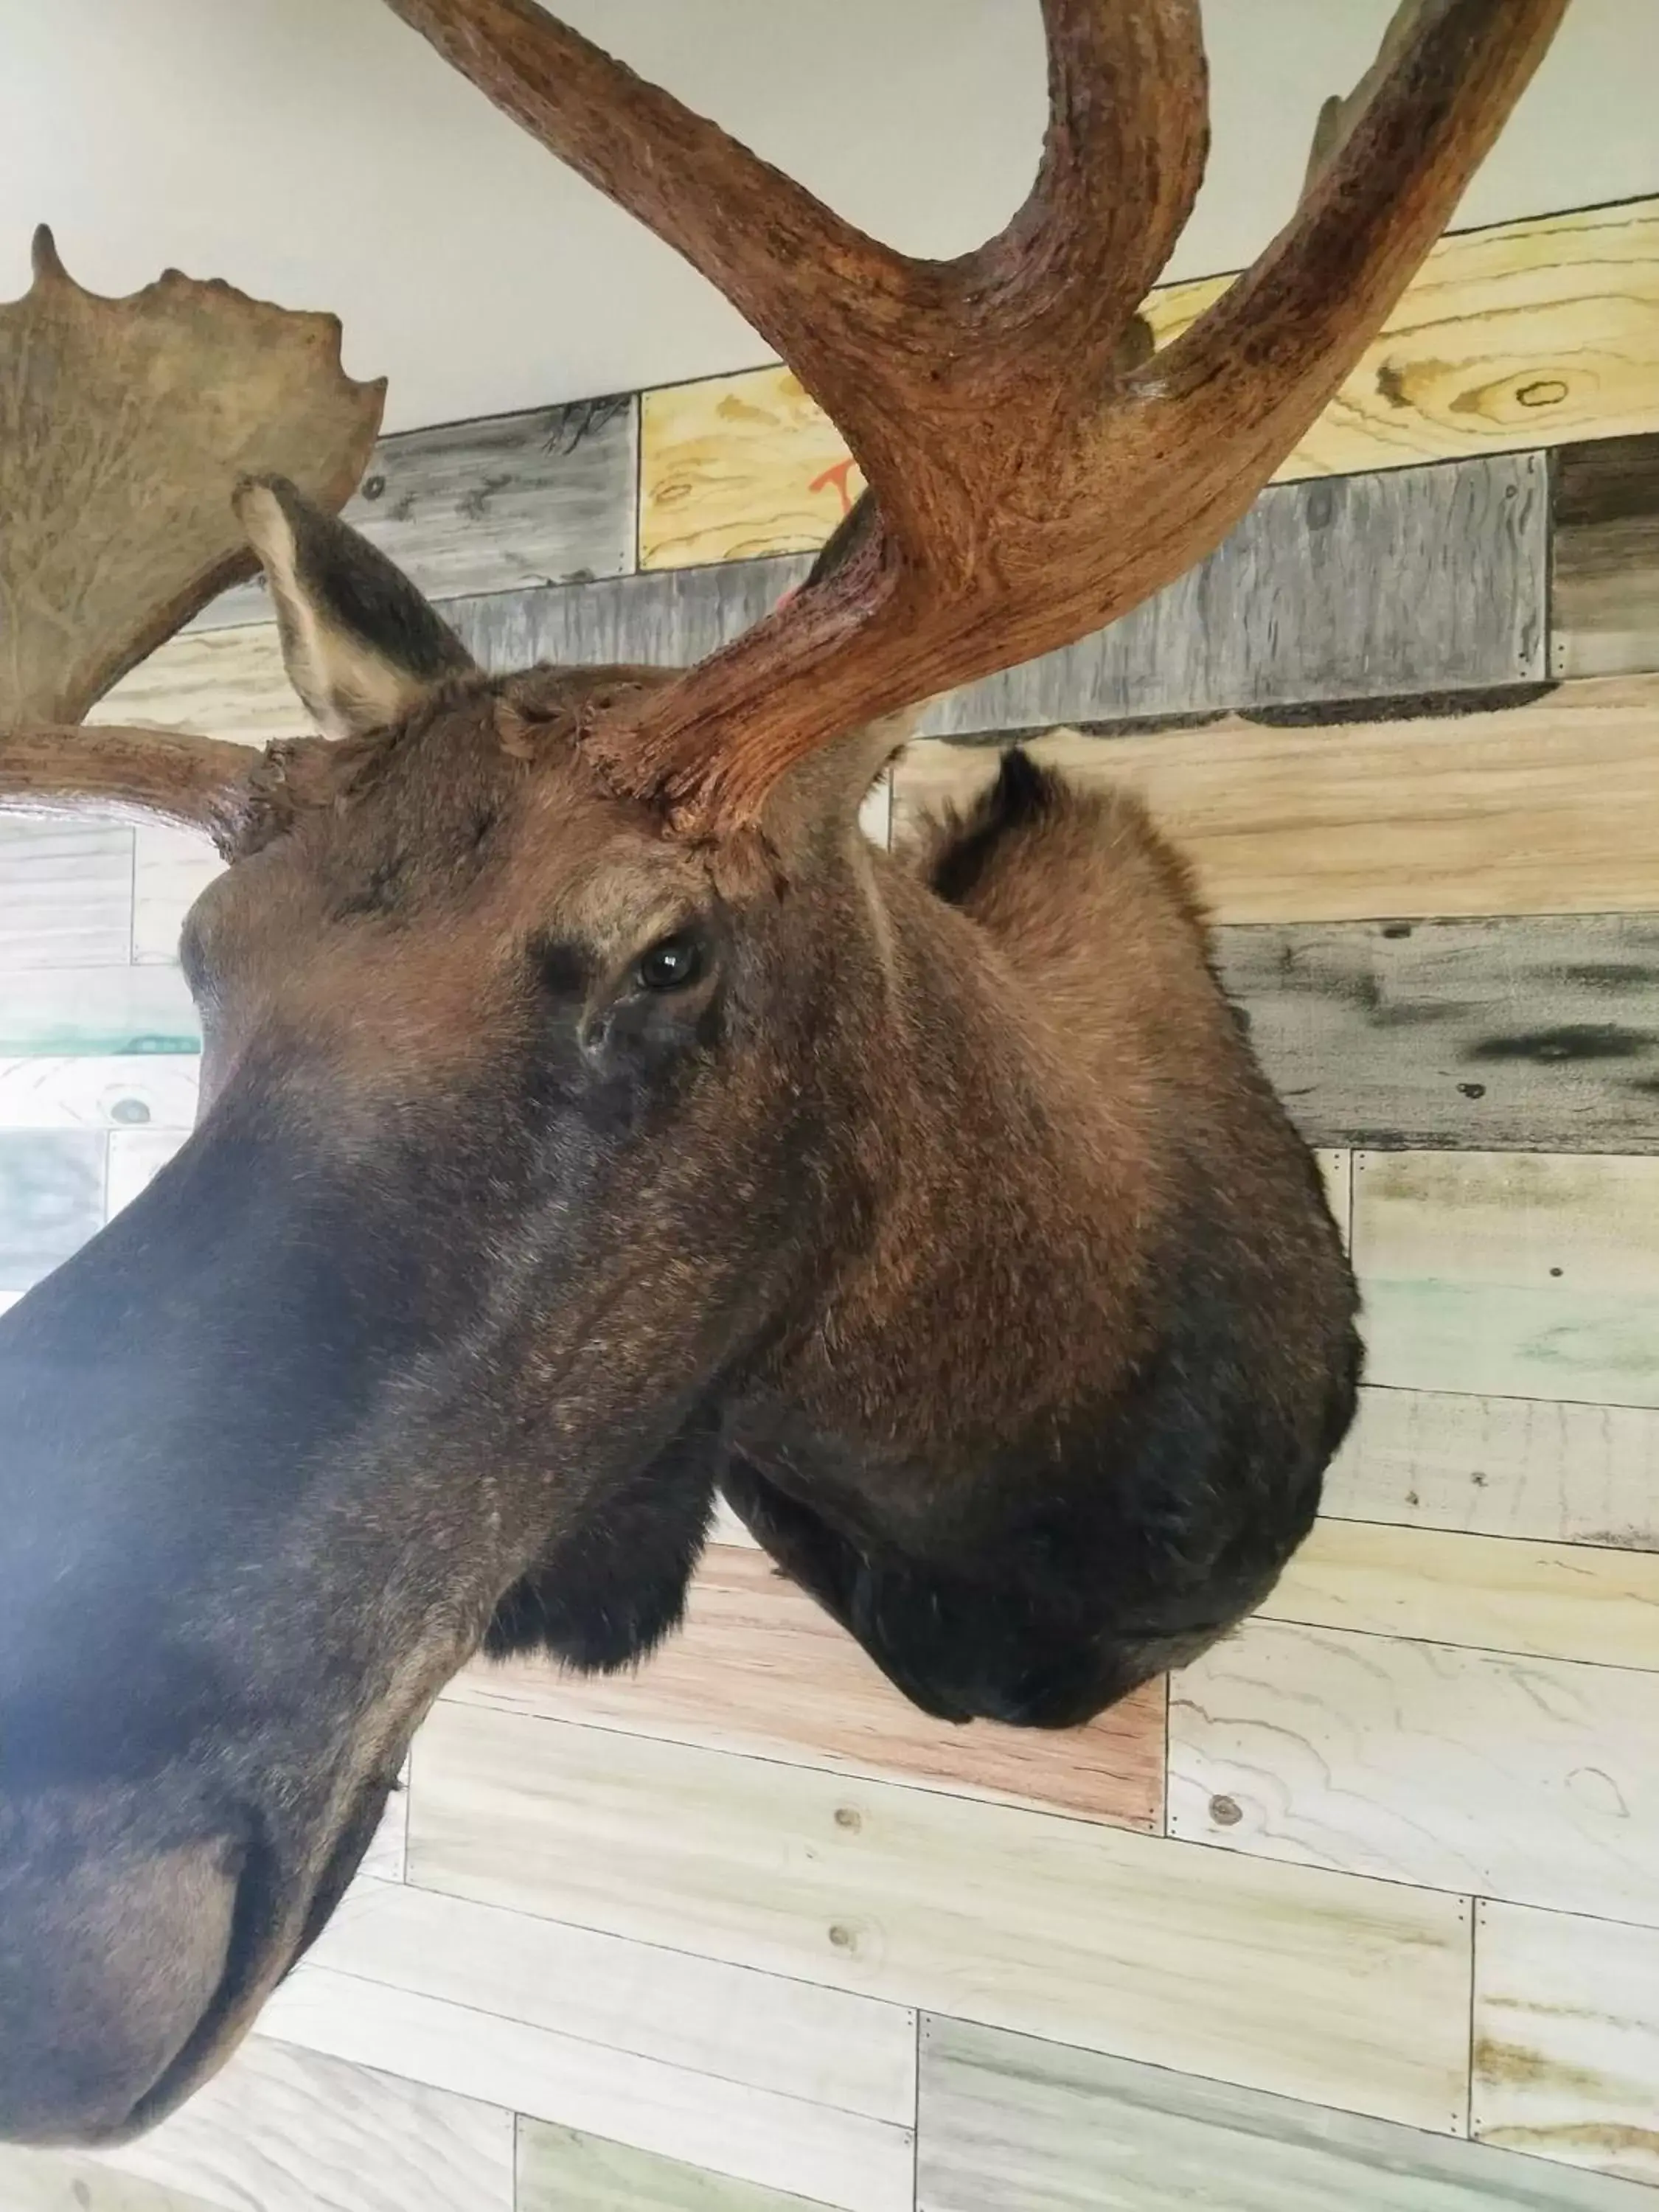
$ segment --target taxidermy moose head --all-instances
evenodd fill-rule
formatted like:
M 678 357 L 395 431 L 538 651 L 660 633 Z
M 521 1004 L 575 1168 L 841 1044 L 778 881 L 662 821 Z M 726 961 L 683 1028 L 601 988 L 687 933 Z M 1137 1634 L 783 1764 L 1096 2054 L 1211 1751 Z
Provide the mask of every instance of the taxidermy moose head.
M 483 672 L 412 586 L 333 518 L 368 456 L 380 395 L 338 376 L 331 327 L 172 276 L 127 303 L 91 300 L 41 247 L 36 288 L 0 322 L 0 483 L 4 489 L 0 788 L 7 804 L 125 807 L 211 830 L 231 866 L 189 916 L 181 952 L 206 1037 L 200 1126 L 150 1189 L 0 1326 L 0 2136 L 109 2142 L 162 2117 L 221 2063 L 342 1893 L 423 1711 L 471 1654 L 542 1647 L 580 1669 L 628 1665 L 675 1626 L 717 1492 L 922 1709 L 1063 1728 L 1201 1650 L 1261 1598 L 1307 1528 L 1356 1382 L 1352 1287 L 1315 1174 L 1212 981 L 1189 881 L 1133 801 L 1082 798 L 1012 753 L 989 798 L 896 858 L 866 846 L 855 815 L 918 701 L 1088 633 L 1215 546 L 1337 389 L 1437 235 L 1550 39 L 1565 0 L 1425 0 L 1404 10 L 1366 83 L 1327 111 L 1303 201 L 1263 258 L 1186 331 L 1153 354 L 1135 317 L 1194 201 L 1206 138 L 1196 0 L 1044 0 L 1053 114 L 1034 191 L 1002 235 L 953 263 L 914 262 L 879 245 L 526 0 L 392 0 L 396 10 L 516 119 L 714 279 L 842 426 L 872 488 L 796 597 L 696 669 Z M 258 755 L 184 733 L 80 725 L 99 693 L 252 558 L 269 576 L 292 679 L 325 735 Z M 190 391 L 148 423 L 142 394 Z

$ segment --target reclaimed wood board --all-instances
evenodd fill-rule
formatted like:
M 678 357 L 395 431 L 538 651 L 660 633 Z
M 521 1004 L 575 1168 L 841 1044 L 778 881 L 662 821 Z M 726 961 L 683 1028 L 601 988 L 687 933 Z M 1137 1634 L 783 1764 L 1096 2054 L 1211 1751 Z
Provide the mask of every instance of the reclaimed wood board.
M 1369 1378 L 1374 1384 L 1495 1396 L 1568 1399 L 1600 1405 L 1659 1406 L 1659 1158 L 1426 1152 L 1394 1154 L 1363 1152 L 1355 1154 L 1353 1261 L 1364 1298 Z
M 132 898 L 132 958 L 137 963 L 177 963 L 183 922 L 199 895 L 224 870 L 225 863 L 205 836 L 155 822 L 139 825 L 134 834 Z
M 628 395 L 396 433 L 380 441 L 343 519 L 394 560 L 428 597 L 434 600 L 625 572 L 634 562 L 637 400 Z M 223 594 L 197 618 L 198 629 L 270 620 L 271 608 L 262 579 Z
M 960 1728 L 930 1719 L 894 1689 L 851 1638 L 807 1595 L 777 1574 L 767 1555 L 754 1548 L 718 1543 L 708 1547 L 691 1589 L 686 1626 L 635 1674 L 579 1678 L 543 1661 L 476 1662 L 445 1693 L 451 1699 L 860 1774 L 1007 1798 L 1149 1830 L 1161 1825 L 1165 1691 L 1160 1680 L 1084 1729 L 1055 1735 L 980 1723 Z
M 127 961 L 131 951 L 134 832 L 120 824 L 75 817 L 23 818 L 0 814 L 0 977 L 26 968 L 110 965 Z
M 1659 428 L 1659 199 L 1515 222 L 1443 238 L 1320 422 L 1280 468 L 1279 478 L 1325 477 Z M 824 541 L 862 483 L 842 441 L 788 372 L 775 366 L 645 393 L 642 403 L 639 563 L 643 568 L 703 563 L 812 548 Z M 1161 345 L 1185 329 L 1232 281 L 1223 276 L 1159 288 L 1143 309 Z
M 526 2119 L 519 2128 L 517 2212 L 810 2212 L 809 2201 L 793 2193 L 787 2195 L 663 2159 L 568 2129 Z
M 1527 2158 L 972 2026 L 930 2017 L 923 2022 L 917 2212 L 1640 2212 L 1649 2200 L 1641 2191 L 1587 2175 L 1565 2176 Z
M 507 1713 L 440 1704 L 416 1740 L 409 1867 L 414 1884 L 885 1998 L 1446 2131 L 1462 2126 L 1466 2106 L 1470 1918 L 1461 1899 L 1188 1846 L 1093 1823 Z
M 1265 1858 L 1659 1925 L 1659 1681 L 1648 1671 L 1516 1656 L 1255 1620 L 1172 1680 L 1169 1819 L 1172 1835 Z
M 1659 1151 L 1659 919 L 1621 915 L 1223 927 L 1216 945 L 1220 979 L 1244 1015 L 1263 1066 L 1311 1143 L 1370 1147 L 1589 1152 Z
M 96 1130 L 0 1131 L 0 1290 L 21 1292 L 66 1260 L 103 1224 L 106 1187 L 106 1137 Z
M 114 966 L 106 968 L 23 969 L 0 977 L 0 1060 L 40 1056 L 55 1059 L 87 1054 L 113 1058 L 155 1054 L 197 1054 L 200 1048 L 199 1024 L 183 978 L 175 968 Z
M 1558 678 L 1604 675 L 1659 668 L 1659 435 L 1651 434 L 1565 447 L 1555 459 L 1552 562 L 1551 667 Z
M 1659 903 L 1659 681 L 1639 678 L 1569 684 L 1525 705 L 1459 715 L 1327 726 L 1267 728 L 1232 717 L 1203 726 L 1109 738 L 1061 731 L 1033 744 L 1032 753 L 1084 786 L 1123 784 L 1138 791 L 1190 862 L 1217 921 L 1234 923 L 1652 911 Z M 969 803 L 997 773 L 992 748 L 921 741 L 908 747 L 894 769 L 896 842 L 902 844 L 918 815 Z
M 91 2157 L 70 2153 L 32 2150 L 0 2146 L 0 2204 L 8 2212 L 222 2212 L 205 2199 L 99 2165 Z
M 1659 1670 L 1659 1555 L 1503 1536 L 1478 1535 L 1331 1518 L 1320 1520 L 1259 1612 L 1260 1619 L 1603 1665 Z
M 1493 1903 L 1478 1907 L 1472 2129 L 1480 2140 L 1653 2185 L 1659 2185 L 1659 1930 Z
M 90 723 L 158 723 L 255 746 L 313 732 L 313 723 L 287 680 L 275 623 L 266 622 L 203 631 L 184 630 L 167 641 L 96 702 L 85 719 Z
M 1322 1510 L 1326 1516 L 1565 1544 L 1659 1550 L 1659 1410 L 1369 1387 L 1361 1390 L 1359 1418 L 1326 1475 Z

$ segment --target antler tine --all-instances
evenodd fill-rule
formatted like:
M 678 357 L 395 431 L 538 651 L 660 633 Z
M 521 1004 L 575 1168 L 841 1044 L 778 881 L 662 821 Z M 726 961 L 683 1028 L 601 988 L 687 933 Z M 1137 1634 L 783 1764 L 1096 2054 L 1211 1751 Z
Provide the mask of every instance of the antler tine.
M 239 831 L 264 757 L 239 744 L 161 727 L 35 724 L 0 731 L 0 811 L 51 812 L 86 809 L 205 831 L 224 848 Z

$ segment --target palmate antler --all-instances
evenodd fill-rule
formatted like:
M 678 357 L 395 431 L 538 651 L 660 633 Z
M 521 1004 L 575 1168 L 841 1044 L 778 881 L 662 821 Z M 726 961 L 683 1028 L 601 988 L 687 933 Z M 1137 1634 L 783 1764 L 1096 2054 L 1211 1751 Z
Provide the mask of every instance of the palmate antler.
M 917 261 L 871 240 L 730 137 L 526 0 L 389 0 L 389 4 L 516 121 L 708 276 L 777 351 L 837 426 L 863 471 L 879 514 L 826 575 L 675 683 L 611 707 L 587 733 L 590 752 L 618 787 L 664 804 L 679 829 L 712 834 L 755 821 L 769 792 L 795 762 L 857 725 L 1079 639 L 1158 591 L 1213 549 L 1334 396 L 1439 234 L 1552 38 L 1567 0 L 1406 0 L 1363 102 L 1328 103 L 1307 189 L 1292 219 L 1257 263 L 1167 350 L 1126 370 L 1125 333 L 1183 226 L 1199 185 L 1206 144 L 1206 75 L 1196 0 L 1045 0 L 1051 120 L 1034 191 L 1002 234 L 957 261 Z

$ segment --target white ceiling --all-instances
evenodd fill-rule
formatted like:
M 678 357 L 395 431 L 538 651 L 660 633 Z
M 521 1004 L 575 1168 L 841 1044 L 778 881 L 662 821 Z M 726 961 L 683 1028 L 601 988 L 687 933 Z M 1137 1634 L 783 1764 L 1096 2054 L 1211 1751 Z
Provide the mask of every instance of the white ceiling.
M 346 364 L 357 375 L 390 374 L 388 425 L 401 427 L 672 380 L 758 362 L 766 349 L 701 278 L 521 135 L 375 0 L 0 0 L 0 297 L 25 289 L 32 225 L 51 221 L 70 270 L 96 290 L 134 289 L 169 262 L 297 307 L 332 308 L 344 319 Z M 999 228 L 1029 184 L 1043 118 L 1038 0 L 563 0 L 567 18 L 720 121 L 861 224 L 911 251 L 953 252 Z M 1216 133 L 1209 178 L 1171 273 L 1190 276 L 1236 266 L 1264 244 L 1293 203 L 1319 100 L 1351 86 L 1370 57 L 1393 0 L 1205 0 Z M 1650 55 L 1657 0 L 1571 0 L 1565 29 L 1459 215 L 1463 225 L 1659 191 L 1659 145 Z

